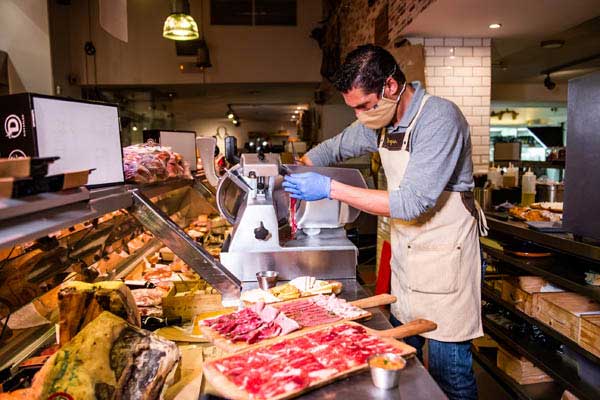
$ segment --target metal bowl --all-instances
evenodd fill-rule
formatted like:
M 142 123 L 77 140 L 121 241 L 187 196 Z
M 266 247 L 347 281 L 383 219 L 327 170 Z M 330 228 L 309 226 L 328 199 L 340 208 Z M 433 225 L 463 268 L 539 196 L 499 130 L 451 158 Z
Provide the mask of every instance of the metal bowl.
M 256 273 L 256 276 L 259 286 L 262 290 L 266 290 L 275 286 L 277 282 L 279 273 L 275 271 L 260 271 Z
M 400 371 L 406 366 L 406 361 L 402 356 L 392 353 L 384 353 L 382 354 L 377 354 L 370 357 L 368 361 L 371 373 L 373 384 L 377 387 L 383 389 L 391 389 L 398 386 Z M 372 361 L 377 357 L 383 357 L 387 360 L 401 362 L 401 368 L 392 369 L 377 367 L 372 365 Z

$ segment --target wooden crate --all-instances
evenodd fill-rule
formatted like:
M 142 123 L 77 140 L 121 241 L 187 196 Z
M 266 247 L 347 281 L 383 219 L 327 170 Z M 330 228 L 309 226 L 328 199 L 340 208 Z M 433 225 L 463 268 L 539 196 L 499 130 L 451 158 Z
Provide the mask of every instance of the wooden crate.
M 478 350 L 476 351 L 480 351 L 481 348 L 498 348 L 499 346 L 497 342 L 488 335 L 484 333 L 484 336 L 473 339 L 472 342 L 473 346 Z
M 581 313 L 600 313 L 600 304 L 589 298 L 575 293 L 567 292 L 560 292 L 558 293 L 540 293 L 533 307 L 533 317 L 537 319 L 576 342 L 579 342 Z
M 519 384 L 522 385 L 553 381 L 553 379 L 541 370 L 533 365 L 530 361 L 523 357 L 515 355 L 502 348 L 498 348 L 497 359 L 497 367 L 503 371 Z
M 549 283 L 543 278 L 538 276 L 514 276 L 509 279 L 521 289 L 529 293 L 534 293 L 541 292 L 542 288 Z
M 530 316 L 533 316 L 533 309 L 535 304 L 537 304 L 538 297 L 542 288 L 547 282 L 542 278 L 535 276 L 511 276 L 504 279 L 501 285 L 501 298 L 515 306 L 515 308 Z
M 193 320 L 194 316 L 201 313 L 222 310 L 224 308 L 221 302 L 221 294 L 207 294 L 198 290 L 194 290 L 194 284 L 198 281 L 186 281 L 184 282 L 174 282 L 175 286 L 162 301 L 163 315 L 168 318 L 181 316 L 185 320 Z
M 591 315 L 589 316 L 582 316 L 581 321 L 579 343 L 581 347 L 585 349 L 599 357 L 600 357 L 600 315 Z

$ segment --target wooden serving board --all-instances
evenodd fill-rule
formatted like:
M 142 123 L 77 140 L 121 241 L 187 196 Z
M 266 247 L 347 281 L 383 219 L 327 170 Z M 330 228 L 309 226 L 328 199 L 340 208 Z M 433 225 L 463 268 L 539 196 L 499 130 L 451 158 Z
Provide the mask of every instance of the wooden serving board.
M 382 331 L 371 329 L 363 326 L 367 331 L 368 333 L 379 337 L 399 350 L 404 357 L 411 357 L 415 355 L 416 349 L 409 345 L 401 341 L 396 340 L 395 338 L 401 338 L 433 330 L 437 327 L 434 323 L 424 320 L 415 320 L 402 326 Z M 222 395 L 228 398 L 236 400 L 247 400 L 251 398 L 249 393 L 236 385 L 214 367 L 212 363 L 204 364 L 204 376 Z M 369 363 L 365 363 L 313 383 L 303 389 L 283 394 L 272 398 L 272 400 L 278 400 L 287 399 L 299 396 L 307 392 L 331 383 L 367 369 Z M 305 335 L 309 331 L 297 331 L 284 337 L 280 337 L 251 347 L 240 353 L 236 353 L 235 356 L 263 347 L 289 339 Z M 346 321 L 341 321 L 314 329 L 312 331 L 324 329 L 343 324 L 362 326 L 356 322 Z M 225 359 L 233 355 L 229 355 L 215 360 Z
M 216 346 L 229 353 L 238 352 L 247 348 L 256 345 L 243 342 L 233 342 L 212 328 L 207 326 L 199 325 L 203 336 L 212 342 Z M 362 309 L 394 303 L 397 300 L 395 296 L 388 294 L 381 294 L 379 295 L 357 300 L 349 303 L 355 306 Z M 258 342 L 261 344 L 283 337 L 288 337 L 293 334 L 306 332 L 314 330 L 330 324 L 324 324 L 307 327 L 302 327 L 288 335 L 280 336 Z M 369 319 L 372 315 L 369 311 L 365 311 L 364 313 L 354 318 L 344 319 L 334 322 L 334 324 L 343 321 L 360 320 Z M 268 305 L 278 308 L 283 304 L 289 304 L 295 302 L 308 300 L 305 298 L 300 298 L 278 303 L 272 303 Z

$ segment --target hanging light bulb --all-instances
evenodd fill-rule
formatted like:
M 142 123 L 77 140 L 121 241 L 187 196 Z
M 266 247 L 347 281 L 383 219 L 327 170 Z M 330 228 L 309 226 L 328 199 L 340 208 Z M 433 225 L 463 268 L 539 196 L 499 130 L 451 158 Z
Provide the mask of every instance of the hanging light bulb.
M 198 26 L 196 22 L 190 14 L 189 0 L 171 0 L 171 13 L 165 21 L 163 29 L 163 37 L 169 39 L 182 41 L 198 39 L 199 35 Z

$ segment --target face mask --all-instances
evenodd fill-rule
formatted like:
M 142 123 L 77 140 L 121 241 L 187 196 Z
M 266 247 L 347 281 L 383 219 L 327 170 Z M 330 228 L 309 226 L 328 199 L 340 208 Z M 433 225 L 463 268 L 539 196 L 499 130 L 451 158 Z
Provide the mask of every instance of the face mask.
M 381 97 L 377 104 L 372 108 L 370 110 L 364 111 L 357 116 L 358 120 L 365 126 L 371 129 L 379 129 L 389 125 L 393 118 L 397 108 L 400 99 L 406 87 L 406 82 L 405 82 L 401 91 L 396 100 L 389 99 L 384 97 L 385 82 L 383 87 Z

